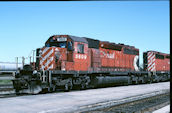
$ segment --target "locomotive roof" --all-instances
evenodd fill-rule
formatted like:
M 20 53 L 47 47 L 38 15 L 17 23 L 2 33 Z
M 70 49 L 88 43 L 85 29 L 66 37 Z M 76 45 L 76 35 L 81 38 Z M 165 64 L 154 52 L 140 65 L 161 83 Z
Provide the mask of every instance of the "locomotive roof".
M 123 47 L 131 49 L 139 49 L 134 47 L 135 46 L 126 45 L 122 43 L 118 43 L 118 44 L 112 42 L 106 41 L 100 41 L 100 44 L 106 44 L 106 46 L 108 46 L 110 48 L 115 48 L 113 47 L 118 48 L 123 48 Z
M 82 37 L 80 37 L 69 35 L 54 35 L 50 37 L 49 38 L 46 42 L 46 43 L 51 39 L 54 37 L 65 36 L 71 39 L 75 42 L 79 42 L 88 43 L 86 39 Z
M 88 43 L 88 42 L 85 38 L 81 37 L 74 36 L 70 35 L 68 35 L 73 41 L 78 42 Z
M 143 53 L 152 52 L 159 54 L 166 55 L 171 55 L 169 54 L 156 51 L 150 50 L 151 51 L 147 51 Z
M 123 47 L 126 47 L 132 49 L 138 49 L 133 46 L 131 46 L 119 43 L 119 44 L 114 43 L 106 41 L 100 41 L 96 39 L 85 37 L 81 37 L 70 35 L 54 35 L 50 37 L 46 42 L 47 43 L 51 38 L 61 36 L 66 36 L 71 39 L 75 42 L 80 42 L 87 43 L 90 49 L 91 48 L 97 48 L 98 49 L 99 48 L 99 44 L 104 43 L 102 44 L 107 44 L 105 45 L 109 48 L 115 48 L 113 47 L 118 48 L 119 48 L 119 49 Z
M 99 49 L 99 40 L 97 40 L 92 38 L 82 37 L 85 38 L 88 42 L 88 47 L 90 48 L 94 48 Z

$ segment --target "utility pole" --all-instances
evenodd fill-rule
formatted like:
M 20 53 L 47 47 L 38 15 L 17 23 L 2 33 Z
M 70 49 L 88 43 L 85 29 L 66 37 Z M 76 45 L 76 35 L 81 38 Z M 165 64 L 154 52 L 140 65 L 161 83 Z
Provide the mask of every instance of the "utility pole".
M 33 63 L 34 61 L 34 56 L 35 50 L 33 50 Z
M 18 57 L 16 57 L 16 69 L 18 69 Z
M 26 58 L 22 57 L 22 65 L 24 66 L 25 59 Z
M 31 56 L 29 57 L 30 59 L 30 65 L 31 63 Z
M 35 69 L 34 57 L 35 50 L 33 50 L 33 66 Z

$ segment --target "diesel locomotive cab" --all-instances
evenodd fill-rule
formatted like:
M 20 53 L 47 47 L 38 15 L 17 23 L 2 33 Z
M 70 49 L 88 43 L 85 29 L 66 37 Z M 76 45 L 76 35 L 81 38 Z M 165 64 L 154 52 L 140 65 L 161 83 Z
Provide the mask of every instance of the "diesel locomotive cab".
M 45 46 L 46 47 L 52 47 L 67 48 L 68 50 L 72 50 L 72 40 L 69 39 L 67 35 L 55 35 L 51 37 L 46 41 Z
M 47 43 L 46 41 L 45 47 L 55 47 L 66 48 L 67 38 L 68 37 L 60 37 L 56 38 L 58 37 L 55 37 L 51 38 Z
M 67 35 L 53 35 L 55 36 L 51 36 L 46 42 L 44 47 L 39 49 L 37 49 L 37 59 L 36 63 L 37 69 L 44 70 L 65 70 L 65 69 L 64 65 L 62 61 L 72 61 L 73 59 L 72 50 L 73 52 L 73 43 Z

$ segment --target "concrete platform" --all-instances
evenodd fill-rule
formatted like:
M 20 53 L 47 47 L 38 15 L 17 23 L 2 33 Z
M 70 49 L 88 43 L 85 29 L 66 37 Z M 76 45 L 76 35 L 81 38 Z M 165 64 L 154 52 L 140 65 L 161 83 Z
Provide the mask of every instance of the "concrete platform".
M 69 112 L 73 112 L 86 106 L 98 103 L 112 101 L 112 100 L 117 102 L 117 101 L 125 98 L 138 96 L 144 94 L 144 95 L 155 92 L 166 91 L 170 89 L 170 82 L 164 82 L 160 83 L 148 84 L 138 85 L 122 86 L 118 87 L 114 87 L 97 89 L 93 89 L 80 91 L 64 92 L 58 93 L 44 94 L 38 95 L 24 96 L 8 98 L 1 98 L 0 101 L 0 112 L 5 113 L 58 113 Z

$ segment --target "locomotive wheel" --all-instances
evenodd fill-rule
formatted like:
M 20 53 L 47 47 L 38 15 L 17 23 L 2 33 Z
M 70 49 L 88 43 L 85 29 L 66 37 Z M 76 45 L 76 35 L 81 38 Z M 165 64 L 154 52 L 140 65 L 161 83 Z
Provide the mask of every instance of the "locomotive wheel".
M 80 86 L 80 89 L 86 89 L 86 85 L 83 81 Z
M 41 86 L 37 86 L 39 85 L 35 86 L 31 86 L 30 89 L 30 93 L 33 94 L 37 94 L 42 91 L 42 90 Z
M 138 79 L 139 78 L 135 76 L 134 78 L 133 76 L 132 83 L 132 84 L 137 85 L 139 81 Z
M 53 92 L 56 91 L 56 86 L 53 86 L 52 89 Z
M 144 80 L 143 79 L 139 81 L 139 84 L 144 84 Z
M 149 83 L 151 84 L 153 82 L 151 78 L 148 82 Z
M 156 83 L 160 82 L 159 77 L 156 81 Z
M 19 90 L 20 89 L 15 89 L 15 91 L 16 95 L 20 95 Z
M 69 91 L 69 85 L 68 84 L 69 83 L 65 84 L 65 91 Z
M 56 86 L 54 85 L 48 89 L 48 92 L 55 92 L 56 90 Z
M 70 91 L 72 88 L 72 83 L 68 82 L 70 83 L 66 83 L 64 87 L 65 92 L 66 91 Z
M 132 81 L 132 84 L 137 85 L 138 84 L 138 80 L 134 81 Z

